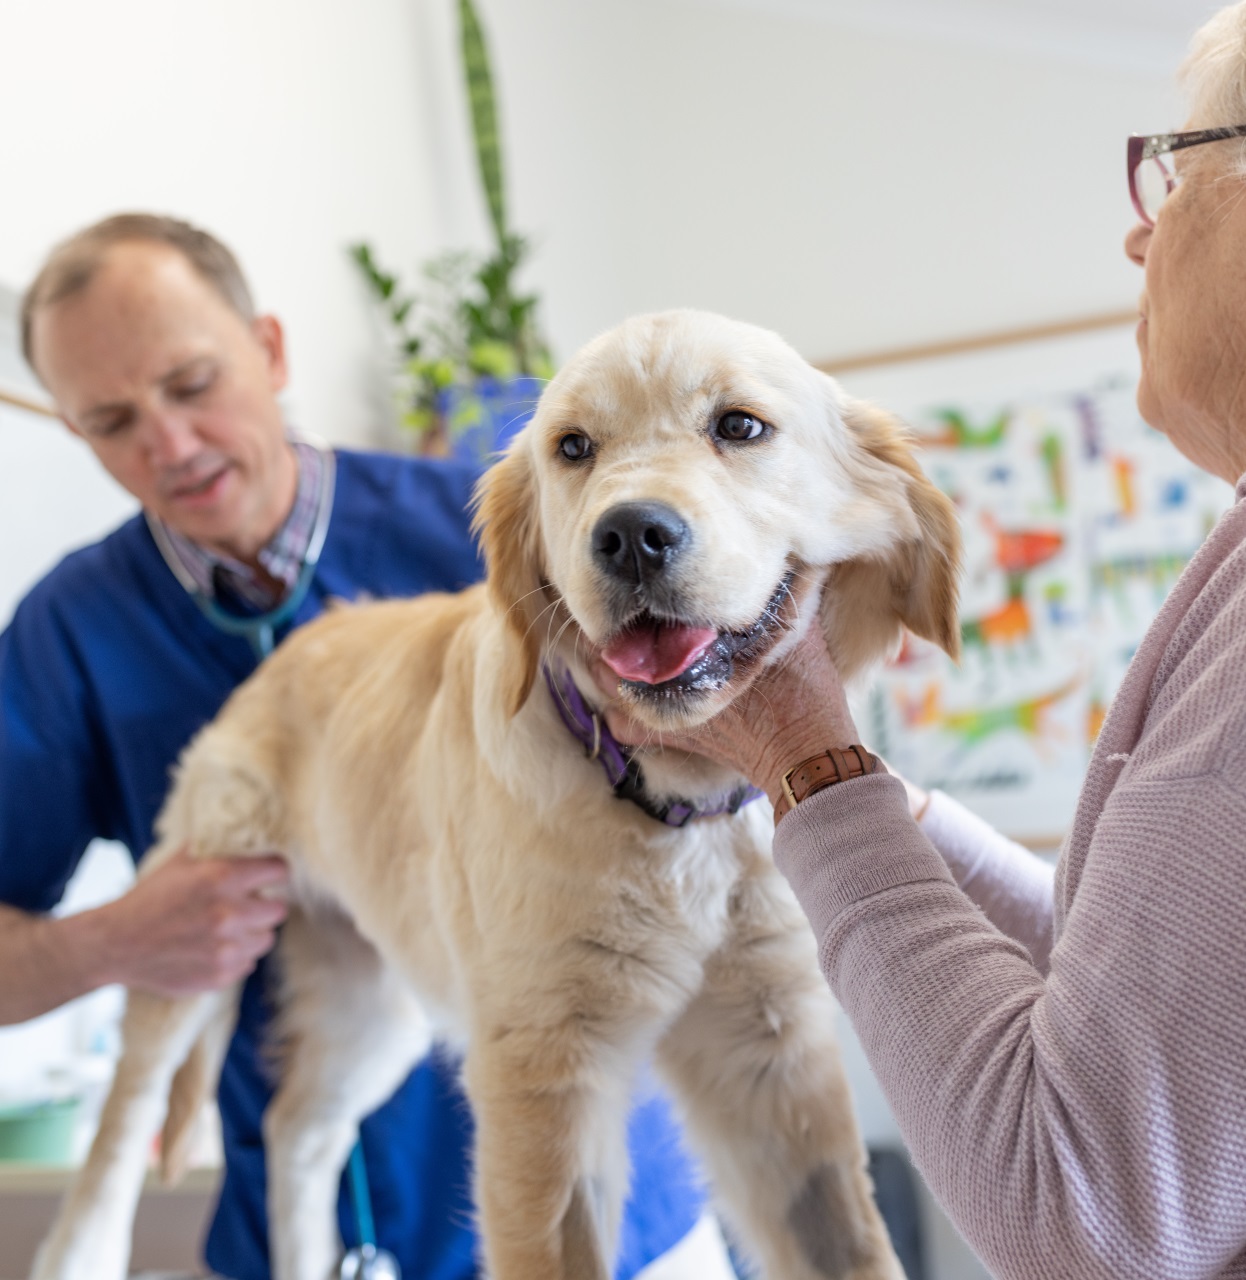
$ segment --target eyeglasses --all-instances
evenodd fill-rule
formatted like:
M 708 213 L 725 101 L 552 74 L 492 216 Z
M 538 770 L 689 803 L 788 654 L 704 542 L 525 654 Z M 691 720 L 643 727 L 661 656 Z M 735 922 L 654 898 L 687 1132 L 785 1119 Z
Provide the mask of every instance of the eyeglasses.
M 1135 209 L 1144 225 L 1154 226 L 1156 216 L 1167 197 L 1178 185 L 1179 177 L 1171 158 L 1173 152 L 1211 142 L 1246 136 L 1246 125 L 1155 135 L 1134 135 L 1127 139 L 1127 158 L 1130 195 Z

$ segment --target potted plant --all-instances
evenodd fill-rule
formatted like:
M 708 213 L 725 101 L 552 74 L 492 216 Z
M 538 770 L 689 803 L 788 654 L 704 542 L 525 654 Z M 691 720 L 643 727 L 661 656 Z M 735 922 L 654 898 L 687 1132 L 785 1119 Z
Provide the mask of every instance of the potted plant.
M 351 254 L 381 308 L 398 357 L 402 425 L 419 451 L 482 458 L 499 447 L 530 416 L 543 385 L 553 372 L 549 354 L 536 323 L 537 296 L 518 292 L 514 279 L 529 250 L 525 239 L 509 230 L 494 88 L 483 31 L 472 0 L 459 0 L 462 63 L 469 97 L 478 168 L 494 235 L 494 250 L 486 256 L 460 250 L 442 254 L 424 265 L 422 291 L 409 293 L 395 274 L 381 267 L 368 243 L 352 245 Z

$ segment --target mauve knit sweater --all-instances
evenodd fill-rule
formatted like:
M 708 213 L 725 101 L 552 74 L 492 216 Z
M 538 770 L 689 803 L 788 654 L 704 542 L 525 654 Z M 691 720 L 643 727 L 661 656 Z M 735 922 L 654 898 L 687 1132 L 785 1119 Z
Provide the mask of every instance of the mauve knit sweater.
M 774 853 L 816 931 L 824 974 L 854 1023 L 919 1168 L 967 1241 L 1001 1280 L 1069 1280 L 1246 1277 L 1246 476 L 1236 499 L 1182 575 L 1132 661 L 1096 744 L 1071 831 L 1055 872 L 937 792 L 920 828 L 910 817 L 900 780 L 877 774 L 818 792 L 781 821 Z

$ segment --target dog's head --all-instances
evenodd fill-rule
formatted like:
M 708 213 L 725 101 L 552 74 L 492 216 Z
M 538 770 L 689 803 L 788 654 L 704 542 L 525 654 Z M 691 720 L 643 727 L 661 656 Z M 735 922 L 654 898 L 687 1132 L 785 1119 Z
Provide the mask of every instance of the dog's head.
M 921 473 L 902 425 L 879 410 L 852 400 L 771 332 L 702 312 L 678 311 L 632 319 L 586 346 L 547 387 L 533 420 L 481 482 L 477 517 L 493 596 L 514 630 L 513 671 L 506 674 L 515 710 L 524 703 L 541 659 L 553 653 L 617 685 L 633 716 L 657 727 L 700 722 L 721 709 L 818 612 L 840 672 L 848 678 L 895 647 L 905 626 L 955 656 L 959 642 L 956 609 L 960 538 L 952 505 Z

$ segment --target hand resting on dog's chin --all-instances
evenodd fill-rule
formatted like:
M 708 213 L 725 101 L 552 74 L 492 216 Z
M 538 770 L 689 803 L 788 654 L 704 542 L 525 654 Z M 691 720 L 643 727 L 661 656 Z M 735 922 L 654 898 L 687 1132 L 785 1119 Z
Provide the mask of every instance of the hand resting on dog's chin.
M 658 733 L 630 717 L 617 699 L 617 676 L 601 662 L 596 672 L 599 686 L 611 699 L 605 711 L 607 726 L 618 741 L 628 745 L 660 744 L 663 748 L 695 752 L 736 770 L 765 791 L 773 804 L 778 800 L 783 772 L 828 747 L 843 747 L 860 741 L 837 670 L 819 629 L 810 628 L 791 651 L 757 677 L 744 692 L 715 717 L 690 731 Z M 929 803 L 929 793 L 902 777 L 913 818 L 920 818 Z
M 617 699 L 618 678 L 601 662 L 595 672 L 599 686 L 611 699 L 604 714 L 611 733 L 623 744 L 658 746 L 697 753 L 733 769 L 766 791 L 772 802 L 778 800 L 782 774 L 797 763 L 831 746 L 841 747 L 860 741 L 840 679 L 820 629 L 812 626 L 789 652 L 761 673 L 724 710 L 695 729 L 657 732 L 629 716 Z

